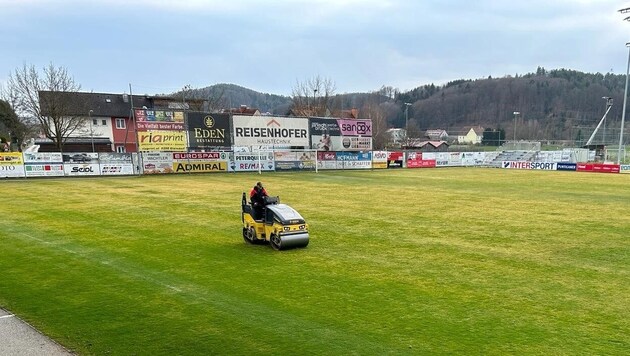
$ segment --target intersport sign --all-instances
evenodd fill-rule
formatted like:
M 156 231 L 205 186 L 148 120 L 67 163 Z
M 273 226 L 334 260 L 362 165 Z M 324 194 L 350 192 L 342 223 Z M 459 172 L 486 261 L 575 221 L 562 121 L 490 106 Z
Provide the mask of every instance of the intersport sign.
M 511 169 L 520 169 L 541 170 L 557 170 L 557 163 L 541 162 L 519 161 L 502 161 L 502 168 Z

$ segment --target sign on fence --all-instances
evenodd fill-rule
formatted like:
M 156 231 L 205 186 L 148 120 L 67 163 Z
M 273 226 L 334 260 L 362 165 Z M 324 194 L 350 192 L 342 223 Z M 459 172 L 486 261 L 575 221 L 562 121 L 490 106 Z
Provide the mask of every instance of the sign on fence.
M 25 171 L 23 158 L 22 153 L 18 152 L 9 152 L 5 153 L 0 153 L 0 178 L 16 178 L 25 177 Z
M 308 118 L 291 118 L 264 116 L 247 116 L 233 115 L 233 124 L 234 146 L 259 146 L 263 145 L 272 146 L 298 146 L 309 147 Z
M 27 177 L 53 177 L 64 176 L 64 168 L 62 154 L 55 152 L 43 152 L 41 153 L 24 153 L 25 171 Z
M 132 154 L 130 153 L 120 153 L 108 152 L 106 153 L 99 153 L 98 158 L 100 166 L 100 170 L 102 175 L 133 175 L 134 173 Z

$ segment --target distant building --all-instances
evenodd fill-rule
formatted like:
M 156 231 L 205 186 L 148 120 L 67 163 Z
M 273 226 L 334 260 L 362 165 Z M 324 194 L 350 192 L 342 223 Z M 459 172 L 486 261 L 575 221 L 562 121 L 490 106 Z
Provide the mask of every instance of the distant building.
M 465 134 L 463 135 L 458 135 L 457 140 L 458 144 L 481 144 L 483 137 L 483 132 L 484 128 L 479 126 L 477 127 L 468 128 L 468 131 L 464 130 Z
M 445 141 L 430 141 L 415 139 L 409 139 L 407 143 L 403 147 L 403 149 L 411 149 L 418 150 L 422 152 L 444 152 L 448 151 L 449 144 Z
M 221 113 L 229 113 L 237 115 L 257 116 L 261 116 L 260 110 L 255 108 L 250 108 L 246 105 L 242 105 L 238 108 L 223 109 Z
M 445 130 L 439 129 L 430 129 L 432 130 L 427 130 L 425 133 L 425 137 L 426 137 L 431 141 L 447 141 L 449 136 L 447 132 Z
M 190 99 L 161 96 L 135 95 L 106 93 L 39 91 L 40 110 L 44 116 L 60 110 L 64 110 L 64 116 L 80 118 L 83 122 L 66 141 L 63 150 L 67 152 L 90 152 L 94 146 L 94 151 L 101 152 L 136 152 L 136 137 L 132 107 L 156 110 L 182 110 L 203 111 L 207 106 L 207 101 L 198 99 Z M 40 146 L 40 152 L 58 151 L 52 140 L 40 137 L 34 143 Z

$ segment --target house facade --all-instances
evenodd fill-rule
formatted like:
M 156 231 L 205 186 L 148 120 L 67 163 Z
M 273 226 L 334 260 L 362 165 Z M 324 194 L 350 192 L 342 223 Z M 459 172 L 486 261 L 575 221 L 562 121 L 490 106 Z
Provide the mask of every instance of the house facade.
M 457 142 L 460 144 L 480 144 L 482 143 L 483 135 L 483 128 L 479 127 L 475 127 L 477 128 L 469 128 L 465 135 L 458 135 Z
M 135 123 L 132 108 L 142 108 L 158 110 L 201 110 L 205 102 L 201 100 L 184 100 L 180 98 L 160 97 L 140 95 L 101 93 L 66 92 L 39 91 L 40 108 L 44 116 L 59 110 L 59 102 L 63 107 L 64 116 L 80 121 L 81 125 L 69 135 L 63 150 L 67 152 L 137 152 Z M 40 151 L 58 151 L 51 139 L 39 138 L 34 142 L 40 146 Z

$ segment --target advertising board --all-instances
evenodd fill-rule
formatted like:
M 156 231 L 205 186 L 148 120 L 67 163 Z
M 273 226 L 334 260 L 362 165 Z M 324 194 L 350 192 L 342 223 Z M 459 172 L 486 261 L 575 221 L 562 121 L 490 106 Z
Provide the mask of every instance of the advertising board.
M 176 152 L 172 154 L 172 171 L 175 173 L 199 173 L 222 172 L 228 171 L 228 165 L 229 153 L 225 152 Z
M 62 153 L 54 152 L 31 153 L 25 152 L 23 155 L 25 167 L 25 173 L 26 177 L 55 177 L 64 176 L 63 160 Z
M 0 178 L 21 178 L 25 177 L 25 168 L 22 153 L 20 152 L 2 152 L 0 155 Z
M 102 175 L 133 175 L 134 173 L 132 157 L 131 153 L 102 152 L 98 154 L 98 160 L 100 167 L 100 171 Z
M 69 176 L 95 176 L 101 174 L 98 158 L 98 153 L 92 152 L 81 152 L 77 153 L 62 153 L 63 163 L 64 175 Z
M 230 171 L 242 172 L 243 171 L 274 171 L 274 157 L 272 152 L 259 153 L 255 152 L 251 153 L 241 152 L 243 153 L 235 153 L 231 156 L 229 161 Z
M 220 147 L 227 148 L 231 147 L 231 140 L 229 126 L 230 114 L 214 114 L 199 112 L 186 112 L 186 120 L 188 132 L 188 147 L 192 150 L 196 150 Z
M 233 125 L 234 146 L 292 146 L 309 147 L 308 119 L 304 118 L 291 118 L 267 116 L 247 116 L 235 115 L 232 117 Z
M 372 124 L 371 120 L 363 119 L 355 119 L 315 118 L 309 118 L 309 123 L 311 138 L 311 148 L 324 151 L 363 151 L 372 149 Z

